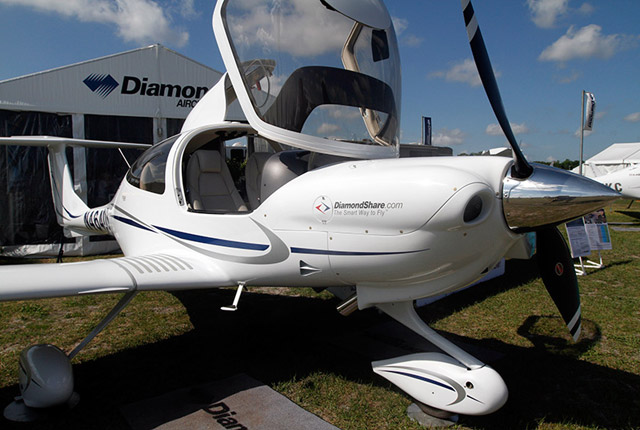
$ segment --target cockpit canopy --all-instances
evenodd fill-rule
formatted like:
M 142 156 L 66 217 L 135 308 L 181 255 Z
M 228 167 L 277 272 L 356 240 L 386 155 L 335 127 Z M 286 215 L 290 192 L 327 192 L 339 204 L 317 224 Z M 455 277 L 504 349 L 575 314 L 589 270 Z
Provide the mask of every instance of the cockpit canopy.
M 269 0 L 264 2 L 241 0 L 220 0 L 214 15 L 214 29 L 227 70 L 240 104 L 250 124 L 265 137 L 296 147 L 329 154 L 360 158 L 379 158 L 396 156 L 399 139 L 401 81 L 397 43 L 390 17 L 381 0 Z

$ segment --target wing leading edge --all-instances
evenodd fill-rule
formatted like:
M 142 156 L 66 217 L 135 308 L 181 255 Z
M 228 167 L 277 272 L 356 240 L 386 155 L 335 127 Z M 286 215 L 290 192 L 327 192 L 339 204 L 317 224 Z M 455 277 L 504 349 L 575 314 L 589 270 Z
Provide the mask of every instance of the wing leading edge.
M 155 290 L 169 290 L 205 288 L 228 285 L 215 266 L 193 258 L 166 254 L 154 254 L 137 257 L 123 257 L 82 262 L 55 264 L 37 264 L 13 265 L 0 267 L 0 301 L 38 299 L 89 294 Z

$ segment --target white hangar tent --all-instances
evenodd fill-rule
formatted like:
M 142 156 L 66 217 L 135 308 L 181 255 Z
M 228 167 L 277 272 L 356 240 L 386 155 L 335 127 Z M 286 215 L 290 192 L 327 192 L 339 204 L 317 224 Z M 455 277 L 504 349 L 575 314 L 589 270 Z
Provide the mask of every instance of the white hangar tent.
M 157 44 L 151 46 L 0 82 L 0 136 L 42 135 L 142 143 L 154 143 L 179 132 L 183 122 L 193 106 L 222 77 L 221 73 Z M 64 238 L 62 230 L 56 223 L 49 182 L 45 147 L 0 146 L 0 186 L 4 191 L 0 208 L 0 255 L 11 256 L 38 255 L 56 255 L 63 240 L 65 255 L 84 255 L 117 249 L 114 240 Z M 76 148 L 68 151 L 77 193 L 91 206 L 103 205 L 111 199 L 128 167 L 118 150 Z M 123 153 L 130 163 L 139 155 L 139 151 L 131 150 Z
M 590 158 L 583 163 L 583 175 L 590 177 L 595 177 L 600 176 L 617 171 L 635 164 L 640 164 L 640 142 L 634 143 L 616 143 L 610 146 L 601 152 Z M 577 174 L 579 170 L 577 166 L 573 171 Z

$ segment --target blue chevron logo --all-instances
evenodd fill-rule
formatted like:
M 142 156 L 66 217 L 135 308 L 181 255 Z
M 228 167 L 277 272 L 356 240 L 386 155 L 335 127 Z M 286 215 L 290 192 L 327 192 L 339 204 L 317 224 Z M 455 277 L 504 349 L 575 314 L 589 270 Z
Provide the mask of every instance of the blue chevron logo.
M 115 89 L 120 85 L 110 74 L 90 74 L 83 82 L 91 91 L 96 93 L 104 99 Z

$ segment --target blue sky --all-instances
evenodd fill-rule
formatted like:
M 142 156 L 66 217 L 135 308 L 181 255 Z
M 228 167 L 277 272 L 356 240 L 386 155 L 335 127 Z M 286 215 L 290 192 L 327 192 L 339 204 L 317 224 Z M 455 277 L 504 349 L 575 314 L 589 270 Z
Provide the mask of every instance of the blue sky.
M 640 142 L 640 0 L 475 0 L 474 7 L 496 73 L 504 104 L 518 140 L 529 160 L 578 159 L 580 135 L 581 90 L 593 92 L 596 98 L 596 118 L 592 132 L 584 135 L 585 159 L 615 142 Z M 160 43 L 217 70 L 224 71 L 211 28 L 211 15 L 215 1 L 191 0 L 0 0 L 0 80 L 58 67 L 156 43 Z M 475 72 L 463 22 L 459 0 L 387 0 L 386 4 L 394 20 L 398 36 L 403 70 L 402 141 L 407 143 L 420 140 L 421 116 L 432 116 L 434 143 L 451 146 L 456 154 L 503 146 L 505 142 Z

